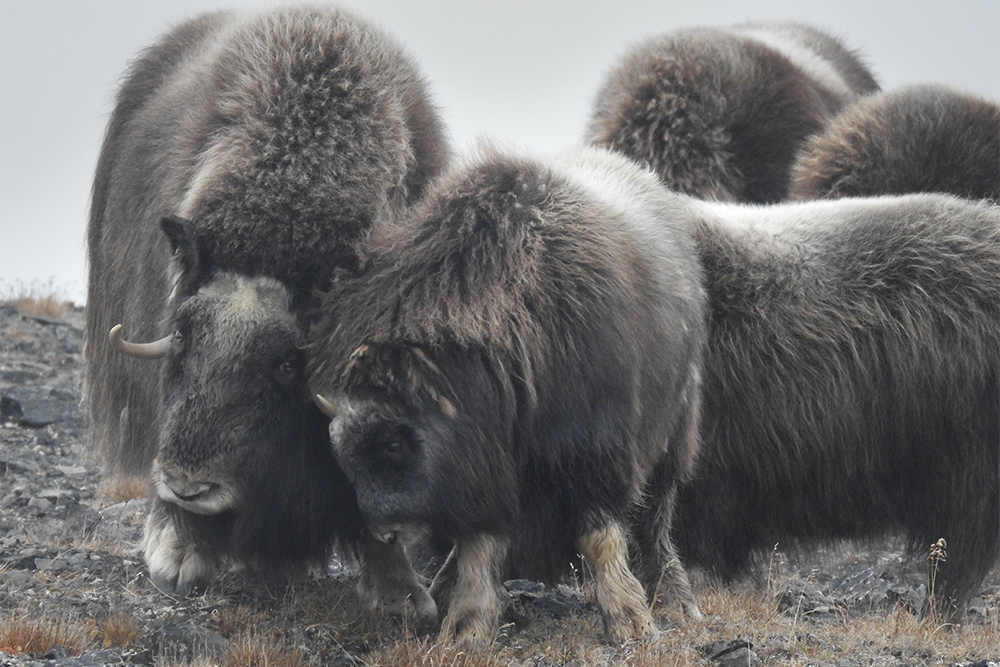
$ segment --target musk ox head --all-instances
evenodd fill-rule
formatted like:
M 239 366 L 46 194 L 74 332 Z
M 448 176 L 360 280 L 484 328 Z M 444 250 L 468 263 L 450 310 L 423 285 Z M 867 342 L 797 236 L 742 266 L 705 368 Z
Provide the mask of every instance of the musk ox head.
M 512 464 L 499 446 L 491 447 L 485 423 L 501 429 L 495 414 L 502 412 L 484 365 L 476 361 L 478 355 L 451 348 L 446 359 L 434 360 L 432 351 L 403 343 L 359 346 L 345 370 L 342 390 L 328 400 L 321 395 L 316 398 L 330 420 L 329 439 L 341 467 L 354 488 L 363 520 L 376 538 L 387 543 L 411 544 L 432 534 L 453 536 L 496 527 L 512 520 L 517 505 Z
M 153 483 L 158 499 L 199 515 L 254 514 L 262 522 L 261 513 L 294 514 L 312 491 L 311 480 L 318 478 L 317 488 L 336 479 L 336 464 L 329 452 L 325 420 L 310 399 L 304 371 L 303 329 L 290 309 L 290 295 L 280 282 L 268 277 L 250 277 L 212 270 L 211 259 L 197 244 L 191 224 L 178 218 L 165 218 L 161 226 L 172 244 L 178 277 L 174 296 L 177 304 L 170 325 L 171 333 L 157 343 L 135 344 L 122 341 L 118 326 L 112 332 L 112 340 L 126 355 L 163 357 L 161 382 L 163 400 L 158 449 L 153 468 Z

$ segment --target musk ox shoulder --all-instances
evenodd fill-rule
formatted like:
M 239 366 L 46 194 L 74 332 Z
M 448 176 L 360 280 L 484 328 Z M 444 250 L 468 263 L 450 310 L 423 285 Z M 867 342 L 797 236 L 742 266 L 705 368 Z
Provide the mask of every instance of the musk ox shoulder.
M 944 537 L 949 555 L 937 574 L 936 597 L 925 605 L 960 623 L 966 605 L 1000 555 L 1000 207 L 941 195 L 915 195 L 756 207 L 702 203 L 697 232 L 711 310 L 702 407 L 702 449 L 695 477 L 679 494 L 675 531 L 678 550 L 686 564 L 700 566 L 726 578 L 736 577 L 777 544 L 787 547 L 903 532 L 920 555 Z
M 791 197 L 797 199 L 827 199 L 850 196 L 939 192 L 970 198 L 1000 200 L 1000 104 L 937 85 L 920 85 L 862 98 L 843 110 L 823 132 L 809 139 L 802 147 L 792 170 Z
M 811 26 L 790 22 L 744 23 L 730 28 L 705 27 L 684 29 L 653 38 L 638 45 L 611 71 L 596 98 L 586 137 L 588 143 L 614 149 L 650 166 L 670 189 L 701 198 L 722 201 L 772 203 L 787 197 L 790 169 L 801 142 L 824 128 L 834 114 L 859 96 L 879 90 L 878 86 L 859 58 L 838 40 Z
M 607 635 L 615 642 L 657 634 L 644 593 L 675 598 L 689 613 L 698 614 L 686 575 L 675 556 L 668 532 L 676 484 L 690 473 L 696 452 L 701 355 L 704 342 L 704 292 L 684 207 L 660 186 L 655 175 L 610 152 L 590 149 L 548 162 L 489 151 L 441 178 L 405 223 L 375 232 L 359 274 L 337 282 L 328 296 L 327 320 L 312 330 L 313 387 L 327 399 L 332 447 L 355 489 L 366 525 L 385 542 L 408 542 L 430 533 L 454 540 L 456 548 L 431 587 L 440 605 L 449 602 L 440 637 L 474 643 L 488 642 L 497 630 L 503 576 L 514 575 L 550 581 L 564 574 L 579 552 L 592 566 Z M 630 548 L 637 553 L 635 574 L 628 563 Z
M 384 547 L 364 541 L 353 496 L 329 449 L 326 421 L 309 399 L 302 347 L 313 291 L 326 284 L 336 267 L 356 265 L 356 246 L 369 229 L 414 201 L 443 166 L 447 153 L 441 126 L 417 68 L 394 39 L 353 14 L 333 8 L 292 8 L 250 14 L 212 12 L 181 24 L 139 55 L 120 88 L 97 165 L 88 233 L 89 266 L 86 399 L 92 444 L 106 456 L 111 472 L 154 477 L 156 493 L 145 537 L 145 553 L 154 583 L 167 591 L 185 593 L 208 582 L 219 564 L 232 559 L 264 569 L 286 570 L 324 559 L 335 540 L 356 544 L 370 562 Z M 159 341 L 130 344 L 124 337 Z

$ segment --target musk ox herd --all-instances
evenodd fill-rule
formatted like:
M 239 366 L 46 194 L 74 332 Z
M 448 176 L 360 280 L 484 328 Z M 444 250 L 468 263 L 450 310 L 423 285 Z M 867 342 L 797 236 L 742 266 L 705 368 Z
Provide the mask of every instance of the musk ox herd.
M 348 10 L 311 6 L 246 14 L 213 12 L 179 25 L 139 55 L 123 80 L 97 165 L 90 217 L 85 399 L 91 445 L 107 462 L 108 475 L 147 479 L 152 493 L 142 549 L 152 582 L 166 592 L 184 595 L 204 588 L 227 566 L 290 574 L 324 562 L 333 553 L 356 565 L 358 587 L 369 604 L 455 641 L 482 646 L 493 640 L 504 603 L 501 581 L 517 576 L 555 583 L 586 562 L 609 642 L 654 638 L 662 605 L 700 617 L 686 567 L 729 581 L 747 572 L 776 544 L 799 547 L 899 533 L 919 555 L 943 537 L 949 552 L 923 610 L 956 623 L 1000 555 L 1000 115 L 997 104 L 936 85 L 883 92 L 857 54 L 823 31 L 793 22 L 682 30 L 640 43 L 600 85 L 582 147 L 546 159 L 488 146 L 455 160 L 418 65 L 389 34 Z M 428 587 L 408 560 L 409 546 L 445 544 L 449 553 Z

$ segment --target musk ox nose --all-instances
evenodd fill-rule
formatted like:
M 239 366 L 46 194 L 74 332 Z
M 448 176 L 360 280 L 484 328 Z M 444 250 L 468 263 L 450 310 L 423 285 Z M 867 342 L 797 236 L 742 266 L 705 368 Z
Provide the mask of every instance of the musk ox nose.
M 223 510 L 227 495 L 224 491 L 221 484 L 211 481 L 200 475 L 195 475 L 166 463 L 161 465 L 158 460 L 155 467 L 154 480 L 158 495 L 165 501 L 181 505 L 187 509 L 200 513 L 213 513 Z
M 192 502 L 206 498 L 210 494 L 220 486 L 216 483 L 203 481 L 191 481 L 181 476 L 175 476 L 165 472 L 161 472 L 161 479 L 164 485 L 179 499 L 186 502 Z

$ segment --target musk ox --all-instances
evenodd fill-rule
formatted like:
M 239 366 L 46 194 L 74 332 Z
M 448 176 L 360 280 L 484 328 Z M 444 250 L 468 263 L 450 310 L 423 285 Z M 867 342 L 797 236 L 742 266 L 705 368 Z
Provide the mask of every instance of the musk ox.
M 791 197 L 797 199 L 828 199 L 849 196 L 942 192 L 970 198 L 1000 200 L 1000 106 L 993 102 L 937 85 L 921 85 L 865 97 L 843 110 L 822 133 L 810 138 L 803 146 L 792 169 Z
M 835 113 L 861 95 L 879 90 L 875 81 L 861 61 L 837 39 L 808 25 L 784 22 L 742 24 L 729 28 L 702 27 L 681 30 L 642 42 L 613 69 L 598 94 L 586 136 L 588 143 L 615 149 L 649 165 L 670 189 L 707 200 L 768 203 L 786 198 L 791 165 L 802 141 L 823 129 Z
M 673 537 L 683 561 L 730 579 L 739 575 L 771 548 L 903 532 L 916 553 L 925 555 L 938 538 L 946 539 L 948 555 L 937 574 L 936 597 L 927 606 L 956 622 L 1000 554 L 1000 207 L 941 195 L 922 195 L 754 207 L 701 202 L 693 225 L 705 274 L 711 312 L 702 399 L 702 447 L 695 476 L 679 493 Z
M 612 153 L 591 149 L 548 163 L 489 151 L 439 180 L 405 223 L 375 232 L 359 274 L 337 282 L 328 297 L 328 319 L 311 330 L 312 385 L 326 399 L 333 450 L 355 489 L 363 517 L 374 534 L 387 543 L 410 542 L 430 533 L 454 540 L 456 547 L 431 588 L 440 606 L 450 601 L 440 637 L 474 644 L 488 642 L 497 629 L 503 576 L 511 574 L 549 582 L 566 573 L 581 552 L 594 572 L 597 599 L 608 637 L 615 642 L 657 635 L 644 592 L 672 598 L 694 616 L 699 612 L 669 537 L 675 485 L 689 474 L 695 455 L 704 318 L 702 280 L 686 218 L 655 175 Z M 626 556 L 633 546 L 637 577 Z
M 337 539 L 357 545 L 363 561 L 401 561 L 401 551 L 364 538 L 353 497 L 328 448 L 327 421 L 309 398 L 302 347 L 313 290 L 326 284 L 336 268 L 356 264 L 356 245 L 370 229 L 417 199 L 448 156 L 441 126 L 416 67 L 393 39 L 351 13 L 332 8 L 286 8 L 259 14 L 211 13 L 179 25 L 143 53 L 131 66 L 117 97 L 96 171 L 89 228 L 89 269 L 86 403 L 90 416 L 90 437 L 115 472 L 147 476 L 152 465 L 156 494 L 145 534 L 145 555 L 154 582 L 162 589 L 183 594 L 209 581 L 220 562 L 232 560 L 266 569 L 286 570 L 323 559 Z M 404 593 L 423 616 L 434 615 L 433 604 L 405 566 Z M 392 596 L 394 569 L 372 575 L 377 594 Z M 107 331 L 121 321 L 126 336 L 159 342 L 134 345 Z

